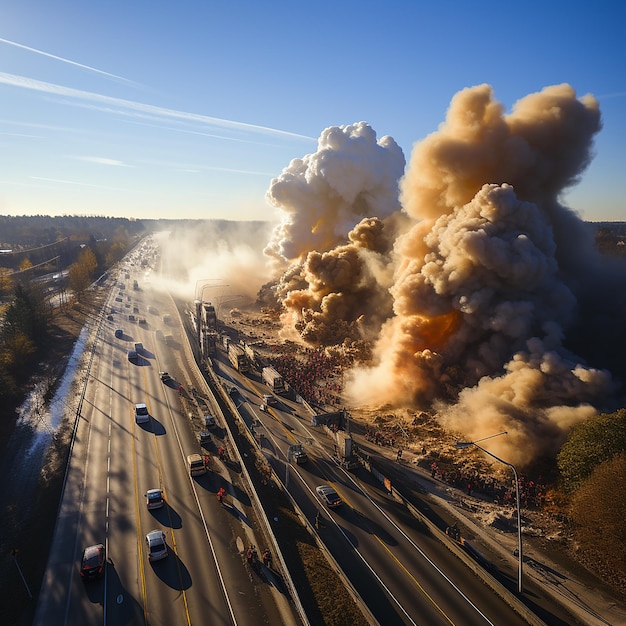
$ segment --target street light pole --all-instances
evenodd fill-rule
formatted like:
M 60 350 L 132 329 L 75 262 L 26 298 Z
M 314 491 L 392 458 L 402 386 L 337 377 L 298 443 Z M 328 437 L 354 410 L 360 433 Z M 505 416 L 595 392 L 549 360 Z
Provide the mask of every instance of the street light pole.
M 477 444 L 477 442 L 457 442 L 455 446 L 458 449 L 463 449 L 472 446 L 474 446 L 501 463 L 511 468 L 514 474 L 516 498 L 517 518 L 518 542 L 518 592 L 522 595 L 523 589 L 523 561 L 522 542 L 521 511 L 519 485 L 518 475 L 514 465 L 498 457 L 494 454 Z M 499 435 L 508 434 L 503 432 L 477 441 L 482 441 Z

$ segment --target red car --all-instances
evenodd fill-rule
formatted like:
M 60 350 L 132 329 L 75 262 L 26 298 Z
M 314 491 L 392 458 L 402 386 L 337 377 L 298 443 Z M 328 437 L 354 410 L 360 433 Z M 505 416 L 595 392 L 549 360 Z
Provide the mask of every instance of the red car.
M 85 580 L 97 578 L 103 573 L 105 564 L 105 548 L 103 544 L 96 544 L 85 548 L 82 556 L 80 573 L 81 577 Z

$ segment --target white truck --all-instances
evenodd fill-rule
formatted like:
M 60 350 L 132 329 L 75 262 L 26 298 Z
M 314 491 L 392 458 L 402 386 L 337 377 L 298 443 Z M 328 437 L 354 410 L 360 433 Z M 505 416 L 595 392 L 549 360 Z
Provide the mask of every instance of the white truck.
M 228 356 L 233 368 L 242 373 L 249 371 L 249 363 L 246 355 L 242 347 L 234 343 L 230 342 L 228 346 Z
M 279 393 L 285 391 L 285 384 L 283 379 L 281 375 L 272 367 L 265 367 L 262 371 L 262 379 L 274 392 Z

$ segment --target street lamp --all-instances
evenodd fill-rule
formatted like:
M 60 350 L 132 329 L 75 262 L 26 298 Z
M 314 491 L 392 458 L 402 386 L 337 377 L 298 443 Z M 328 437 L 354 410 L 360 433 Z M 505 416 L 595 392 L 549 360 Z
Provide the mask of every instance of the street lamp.
M 514 474 L 516 498 L 517 517 L 518 537 L 518 591 L 521 595 L 523 591 L 522 576 L 523 563 L 522 548 L 521 513 L 520 506 L 520 501 L 519 482 L 516 469 L 513 464 L 503 460 L 487 450 L 478 445 L 478 442 L 508 433 L 505 431 L 473 442 L 460 441 L 455 444 L 456 449 L 463 449 L 474 446 L 501 463 L 511 468 Z

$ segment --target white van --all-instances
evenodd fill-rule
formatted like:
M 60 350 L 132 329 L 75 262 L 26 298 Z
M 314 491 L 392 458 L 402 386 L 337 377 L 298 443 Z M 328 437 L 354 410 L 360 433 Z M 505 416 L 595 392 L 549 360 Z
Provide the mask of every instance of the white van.
M 187 456 L 188 469 L 190 476 L 201 475 L 205 474 L 207 470 L 204 457 L 199 454 L 195 453 Z
M 150 417 L 146 403 L 137 403 L 135 406 L 135 419 L 137 424 L 142 423 L 149 422 Z

